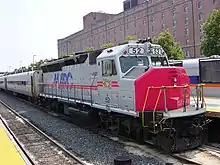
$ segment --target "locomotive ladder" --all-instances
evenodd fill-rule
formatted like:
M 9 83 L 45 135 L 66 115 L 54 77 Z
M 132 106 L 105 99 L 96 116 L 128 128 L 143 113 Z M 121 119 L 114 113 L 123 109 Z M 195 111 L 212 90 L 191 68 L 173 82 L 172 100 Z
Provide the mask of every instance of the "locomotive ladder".
M 166 114 L 169 110 L 167 109 L 166 96 L 166 89 L 179 88 L 184 88 L 184 103 L 183 112 L 186 112 L 186 88 L 190 86 L 187 84 L 183 86 L 168 86 L 154 87 L 152 86 L 148 87 L 145 97 L 144 104 L 142 110 L 142 127 L 144 128 L 149 126 L 145 125 L 145 118 L 144 114 L 147 102 L 150 89 L 159 89 L 159 93 L 157 97 L 155 105 L 153 111 L 153 116 L 154 132 L 155 130 L 155 117 L 156 109 L 158 105 L 159 101 L 162 92 L 163 90 L 164 98 L 164 107 Z M 196 89 L 196 94 L 197 98 L 196 102 L 195 99 L 193 95 L 192 96 L 194 100 L 196 103 L 196 110 L 200 109 L 199 108 L 199 101 L 202 101 L 201 106 L 201 108 L 203 108 L 205 104 L 204 95 L 204 90 L 203 88 L 204 84 L 197 84 Z M 191 92 L 192 94 L 192 91 Z

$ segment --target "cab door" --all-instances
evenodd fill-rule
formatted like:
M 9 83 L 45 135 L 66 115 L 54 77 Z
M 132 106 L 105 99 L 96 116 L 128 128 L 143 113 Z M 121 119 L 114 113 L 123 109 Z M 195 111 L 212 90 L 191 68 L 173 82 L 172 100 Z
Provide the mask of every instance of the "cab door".
M 101 74 L 98 80 L 98 93 L 100 106 L 101 105 L 106 107 L 106 109 L 114 108 L 118 108 L 119 106 L 119 92 L 118 88 L 119 84 L 119 76 L 117 73 L 117 69 L 115 59 L 111 58 L 107 58 L 109 59 L 104 59 L 100 61 L 101 63 Z

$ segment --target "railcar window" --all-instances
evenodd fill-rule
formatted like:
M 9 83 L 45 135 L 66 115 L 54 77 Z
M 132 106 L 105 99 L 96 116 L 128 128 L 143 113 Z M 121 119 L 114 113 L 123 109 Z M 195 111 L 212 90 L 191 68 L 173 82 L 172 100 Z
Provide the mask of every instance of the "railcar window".
M 168 66 L 168 61 L 166 57 L 151 57 L 151 61 L 153 66 Z
M 110 76 L 117 75 L 116 67 L 115 62 L 114 60 L 103 60 L 102 63 L 102 76 Z
M 120 60 L 121 70 L 124 73 L 128 71 L 128 70 L 134 66 L 149 66 L 149 61 L 147 56 L 126 56 L 128 57 L 124 56 L 122 56 L 118 59 Z
M 27 85 L 28 82 L 24 81 L 9 81 L 6 83 L 10 84 L 19 85 Z
M 217 60 L 206 60 L 202 61 L 202 59 L 199 63 L 200 77 L 201 82 L 204 83 L 220 83 L 220 67 L 219 63 L 220 65 L 220 60 L 216 59 Z

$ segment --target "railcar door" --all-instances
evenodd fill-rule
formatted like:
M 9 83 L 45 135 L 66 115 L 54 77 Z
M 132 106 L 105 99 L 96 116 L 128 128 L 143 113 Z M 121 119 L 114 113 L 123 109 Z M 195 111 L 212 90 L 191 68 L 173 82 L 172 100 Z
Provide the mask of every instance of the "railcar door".
M 117 68 L 116 66 L 115 59 L 111 58 L 107 58 L 109 59 L 105 59 L 101 60 L 101 77 L 99 77 L 98 82 L 98 89 L 99 95 L 98 100 L 99 98 L 99 104 L 103 106 L 106 106 L 107 110 L 111 108 L 118 108 L 119 106 L 119 97 L 118 84 L 119 76 L 117 73 Z

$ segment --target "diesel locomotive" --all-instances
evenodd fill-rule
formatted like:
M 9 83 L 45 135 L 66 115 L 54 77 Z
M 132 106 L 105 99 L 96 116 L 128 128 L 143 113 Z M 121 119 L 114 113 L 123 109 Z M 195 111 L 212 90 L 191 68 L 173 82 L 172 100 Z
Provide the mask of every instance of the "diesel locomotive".
M 190 79 L 183 67 L 170 66 L 166 53 L 160 45 L 154 44 L 147 40 L 140 40 L 138 41 L 131 41 L 114 47 L 88 52 L 80 52 L 70 56 L 58 59 L 42 64 L 40 70 L 4 76 L 0 77 L 0 88 L 18 95 L 26 96 L 31 101 L 37 104 L 49 105 L 52 110 L 69 115 L 74 114 L 74 110 L 83 113 L 95 120 L 99 120 L 101 125 L 110 130 L 113 130 L 133 137 L 140 142 L 150 142 L 167 152 L 175 152 L 195 148 L 205 143 L 207 135 L 207 121 L 205 117 L 206 110 L 203 100 L 196 99 L 195 104 L 190 102 Z M 202 90 L 202 86 L 198 86 L 198 90 Z

